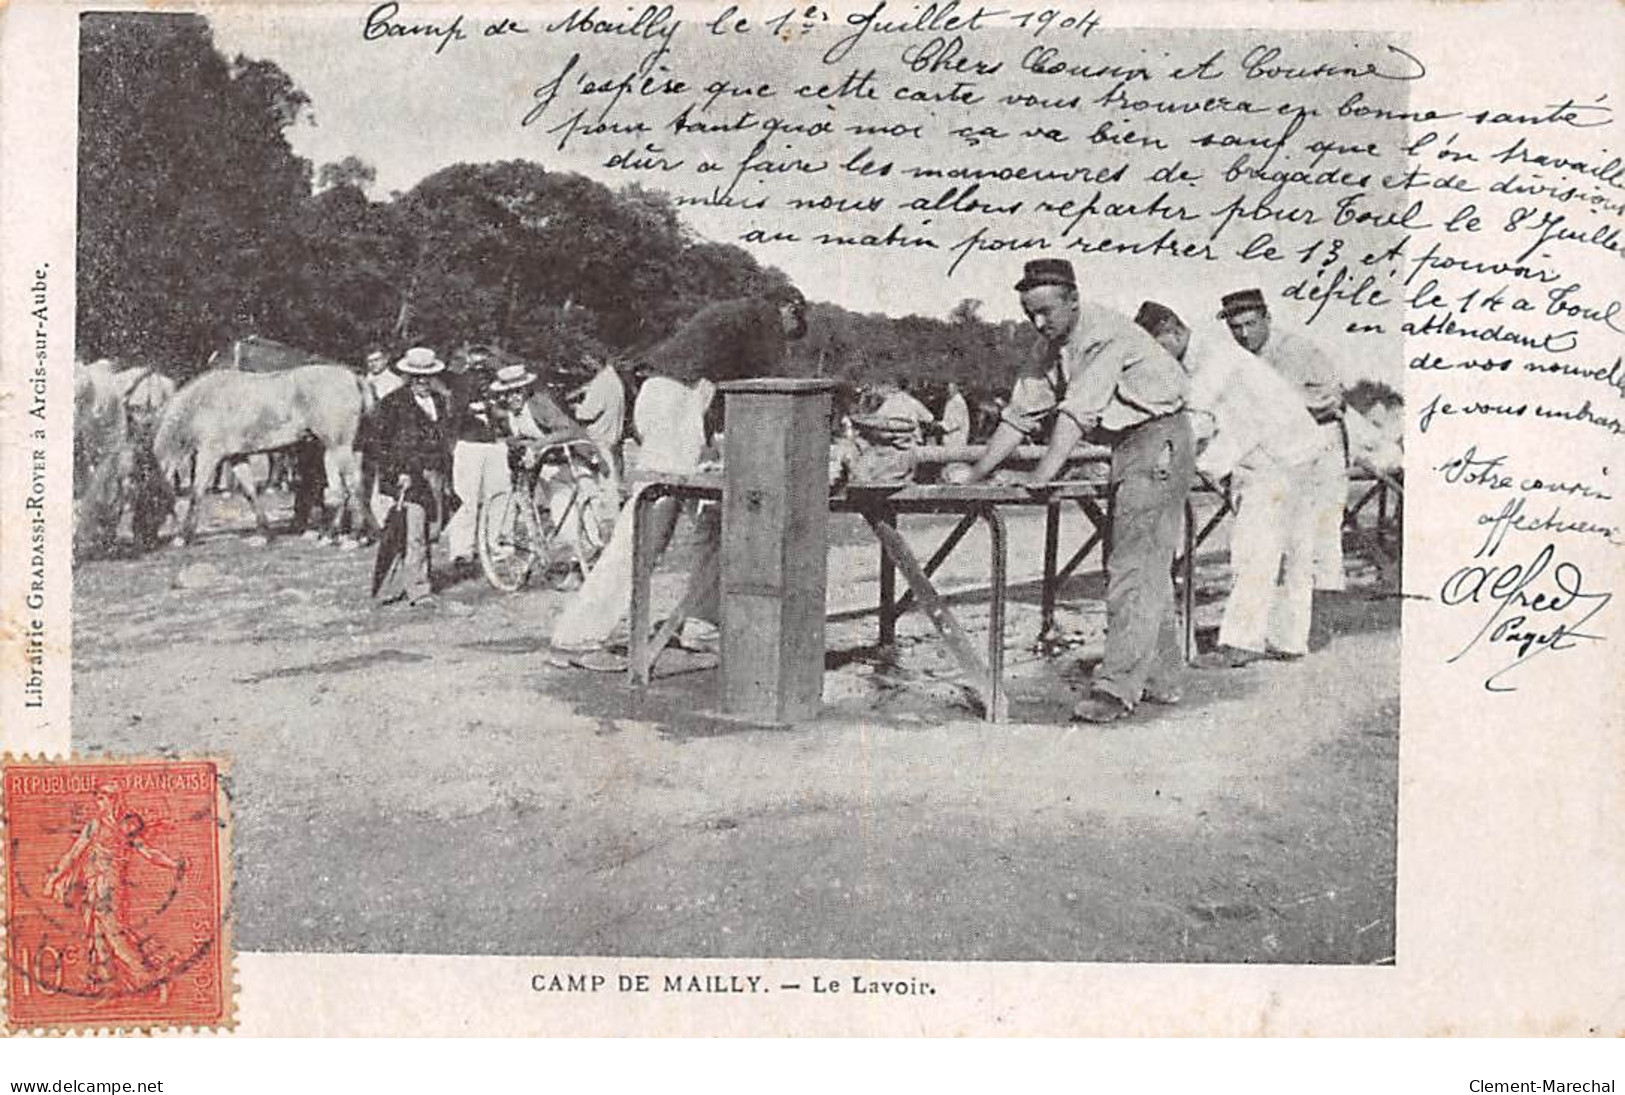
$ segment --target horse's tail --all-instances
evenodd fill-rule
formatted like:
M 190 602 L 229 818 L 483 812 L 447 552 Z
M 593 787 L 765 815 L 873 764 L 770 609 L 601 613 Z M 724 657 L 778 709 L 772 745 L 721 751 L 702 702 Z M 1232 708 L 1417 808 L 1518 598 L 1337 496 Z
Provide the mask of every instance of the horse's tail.
M 362 419 L 364 420 L 371 416 L 376 406 L 377 401 L 373 387 L 366 376 L 357 373 L 354 378 L 360 394 Z

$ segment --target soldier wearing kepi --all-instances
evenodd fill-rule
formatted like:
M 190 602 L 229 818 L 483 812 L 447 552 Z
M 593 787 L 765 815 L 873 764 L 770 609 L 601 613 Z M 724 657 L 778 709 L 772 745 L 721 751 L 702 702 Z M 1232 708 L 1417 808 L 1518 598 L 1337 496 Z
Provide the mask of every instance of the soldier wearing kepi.
M 1042 352 L 1022 373 L 984 455 L 969 472 L 967 482 L 982 480 L 1049 419 L 1053 422 L 1046 452 L 1030 475 L 1034 483 L 1053 479 L 1079 441 L 1086 438 L 1112 447 L 1111 482 L 1115 503 L 1110 536 L 1105 653 L 1088 694 L 1074 709 L 1076 719 L 1106 723 L 1127 715 L 1142 701 L 1178 703 L 1182 661 L 1171 572 L 1181 528 L 1184 502 L 1193 479 L 1194 449 L 1190 422 L 1184 412 L 1189 380 L 1181 365 L 1129 318 L 1079 299 L 1074 269 L 1066 259 L 1029 261 L 1016 288 L 1029 320 L 1045 340 Z
M 1134 319 L 1186 368 L 1192 379 L 1188 402 L 1198 436 L 1206 440 L 1197 457 L 1197 469 L 1216 481 L 1230 476 L 1236 516 L 1229 542 L 1233 583 L 1224 611 L 1217 649 L 1195 659 L 1197 669 L 1234 669 L 1268 657 L 1291 661 L 1307 653 L 1313 594 L 1313 515 L 1306 492 L 1299 489 L 1320 449 L 1319 429 L 1303 405 L 1297 387 L 1274 369 L 1220 334 L 1194 336 L 1179 316 L 1166 306 L 1147 300 Z
M 1299 333 L 1275 328 L 1261 290 L 1249 288 L 1222 296 L 1219 317 L 1226 322 L 1236 343 L 1267 362 L 1300 389 L 1305 406 L 1320 428 L 1320 448 L 1304 488 L 1309 494 L 1315 527 L 1314 589 L 1341 590 L 1345 587 L 1341 538 L 1343 515 L 1348 493 L 1347 461 L 1343 430 L 1344 392 L 1335 364 L 1321 348 Z

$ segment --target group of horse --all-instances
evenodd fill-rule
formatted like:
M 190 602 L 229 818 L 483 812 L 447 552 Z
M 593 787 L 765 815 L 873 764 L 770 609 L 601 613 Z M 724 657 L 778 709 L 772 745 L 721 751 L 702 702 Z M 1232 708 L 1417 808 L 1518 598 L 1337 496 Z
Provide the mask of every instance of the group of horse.
M 254 455 L 314 446 L 320 448 L 326 532 L 335 536 L 342 526 L 374 533 L 374 517 L 363 499 L 358 443 L 374 402 L 365 378 L 345 365 L 279 353 L 268 356 L 274 364 L 259 372 L 246 365 L 241 341 L 226 355 L 216 354 L 209 367 L 178 390 L 173 380 L 153 368 L 116 369 L 108 360 L 74 366 L 74 552 L 77 557 L 104 551 L 116 545 L 126 513 L 137 549 L 156 547 L 166 521 L 177 514 L 177 500 L 187 502 L 175 528 L 174 541 L 183 545 L 195 536 L 207 493 L 223 465 L 252 508 L 259 534 L 269 538 L 270 528 L 248 460 Z

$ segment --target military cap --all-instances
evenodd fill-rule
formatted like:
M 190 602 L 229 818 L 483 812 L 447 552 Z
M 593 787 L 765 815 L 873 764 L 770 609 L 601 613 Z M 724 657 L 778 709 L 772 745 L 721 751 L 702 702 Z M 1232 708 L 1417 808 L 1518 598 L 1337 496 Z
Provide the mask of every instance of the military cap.
M 1154 301 L 1145 301 L 1140 306 L 1134 318 L 1134 322 L 1149 333 L 1155 335 L 1170 324 L 1184 325 L 1178 314 L 1166 306 Z
M 1075 289 L 1077 285 L 1075 273 L 1072 264 L 1066 259 L 1047 258 L 1032 260 L 1025 264 L 1023 277 L 1015 286 L 1016 292 L 1025 292 L 1031 289 L 1051 285 L 1068 287 Z
M 1223 319 L 1250 311 L 1268 311 L 1262 291 L 1256 288 L 1237 291 L 1224 295 L 1221 299 L 1221 310 L 1218 314 L 1218 318 Z

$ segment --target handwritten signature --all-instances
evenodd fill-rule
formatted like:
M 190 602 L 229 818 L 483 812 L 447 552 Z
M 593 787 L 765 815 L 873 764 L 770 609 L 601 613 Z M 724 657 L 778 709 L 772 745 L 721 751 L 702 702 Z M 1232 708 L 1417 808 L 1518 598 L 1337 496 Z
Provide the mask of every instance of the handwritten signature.
M 1446 662 L 1452 665 L 1482 644 L 1498 651 L 1514 651 L 1514 660 L 1487 676 L 1483 686 L 1490 692 L 1514 692 L 1517 687 L 1502 680 L 1514 670 L 1547 653 L 1572 650 L 1584 642 L 1605 642 L 1605 636 L 1583 630 L 1613 599 L 1609 591 L 1586 591 L 1584 572 L 1572 562 L 1555 560 L 1555 545 L 1547 544 L 1528 562 L 1493 566 L 1469 565 L 1459 569 L 1443 582 L 1439 600 L 1448 607 L 1491 605 L 1493 609 L 1464 647 Z

